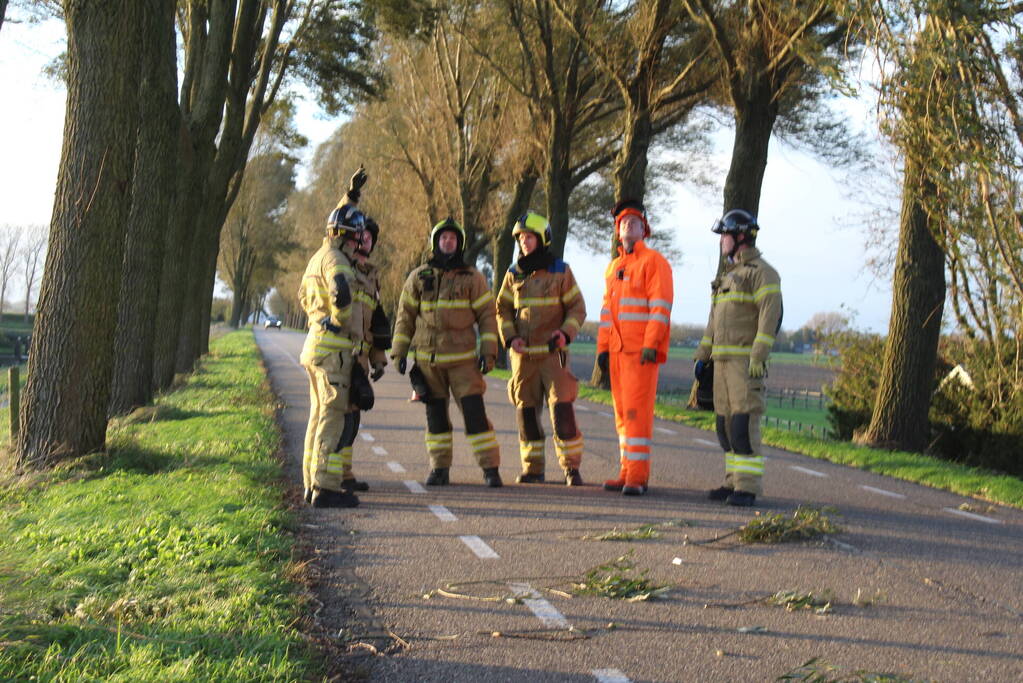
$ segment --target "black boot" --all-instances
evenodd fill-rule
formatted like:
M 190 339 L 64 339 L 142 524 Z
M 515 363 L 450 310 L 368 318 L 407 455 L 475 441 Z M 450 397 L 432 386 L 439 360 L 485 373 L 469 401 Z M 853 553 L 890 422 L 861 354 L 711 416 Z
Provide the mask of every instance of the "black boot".
M 314 486 L 311 501 L 312 508 L 352 508 L 358 506 L 359 502 L 359 498 L 349 491 L 337 491 L 321 488 Z
M 449 484 L 449 468 L 436 468 L 431 470 L 424 483 L 429 486 L 443 486 Z
M 342 482 L 342 486 L 343 490 L 351 492 L 358 491 L 369 491 L 369 486 L 367 482 L 361 481 L 353 478 L 351 479 L 344 479 Z
M 492 467 L 490 468 L 483 468 L 483 475 L 486 485 L 493 488 L 502 487 L 503 483 L 499 473 L 498 467 Z
M 541 483 L 545 483 L 545 475 L 543 472 L 534 474 L 535 473 L 526 473 L 519 474 L 516 480 L 519 483 L 524 484 Z
M 583 486 L 583 481 L 580 473 L 577 468 L 572 468 L 565 470 L 566 486 Z
M 746 507 L 750 507 L 754 505 L 756 496 L 752 493 L 741 491 L 734 491 L 726 498 L 726 503 L 733 506 Z
M 708 499 L 714 501 L 724 501 L 734 492 L 733 488 L 723 486 L 712 490 L 708 494 Z
M 303 496 L 304 501 L 308 504 L 311 504 L 312 500 L 312 494 L 313 492 L 311 488 L 305 488 Z
M 638 496 L 643 495 L 649 490 L 646 484 L 625 484 L 622 488 L 622 494 L 628 496 Z

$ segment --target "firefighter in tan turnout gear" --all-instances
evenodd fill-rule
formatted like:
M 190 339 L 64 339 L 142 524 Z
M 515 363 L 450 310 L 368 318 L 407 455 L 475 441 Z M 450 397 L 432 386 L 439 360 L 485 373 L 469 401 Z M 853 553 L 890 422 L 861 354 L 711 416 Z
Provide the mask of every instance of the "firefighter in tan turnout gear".
M 463 414 L 466 435 L 488 486 L 502 487 L 499 471 L 499 449 L 494 430 L 486 414 L 483 398 L 486 386 L 483 375 L 493 369 L 497 353 L 497 329 L 494 297 L 483 275 L 462 260 L 466 234 L 457 222 L 449 218 L 435 225 L 431 233 L 432 258 L 411 272 L 400 295 L 391 356 L 400 374 L 406 372 L 406 356 L 411 346 L 414 352 L 414 364 L 409 373 L 411 383 L 426 407 L 427 429 L 425 437 L 431 468 L 425 483 L 429 485 L 448 485 L 452 456 L 452 428 L 448 411 L 448 393 L 456 399 Z M 477 327 L 479 335 L 477 356 Z
M 342 487 L 349 491 L 365 491 L 369 489 L 368 483 L 355 479 L 352 467 L 354 443 L 360 427 L 362 411 L 373 409 L 375 398 L 369 379 L 376 381 L 383 375 L 386 364 L 386 352 L 391 346 L 390 324 L 379 300 L 379 281 L 376 266 L 368 260 L 379 238 L 379 227 L 373 218 L 365 217 L 365 229 L 360 234 L 359 246 L 355 249 L 354 278 L 352 285 L 353 308 L 359 312 L 355 318 L 362 321 L 359 329 L 352 328 L 353 360 L 350 399 L 338 448 L 342 461 Z
M 720 236 L 721 255 L 727 260 L 725 270 L 712 284 L 712 307 L 706 331 L 695 354 L 695 370 L 698 382 L 707 374 L 707 362 L 713 360 L 713 388 L 717 433 L 721 445 L 725 452 L 725 484 L 709 492 L 710 500 L 723 500 L 732 505 L 751 506 L 760 493 L 764 464 L 761 448 L 760 419 L 764 412 L 763 392 L 768 357 L 781 324 L 783 308 L 779 274 L 763 259 L 755 244 L 759 227 L 752 214 L 740 209 L 734 209 L 726 213 L 711 229 Z
M 307 264 L 299 293 L 299 300 L 308 318 L 309 330 L 299 359 L 310 380 L 310 414 L 304 446 L 303 471 L 306 500 L 316 507 L 355 507 L 359 499 L 341 485 L 346 464 L 339 447 L 349 401 L 353 362 L 352 330 L 362 328 L 361 311 L 352 306 L 355 254 L 364 226 L 364 216 L 355 206 L 367 175 L 361 167 L 353 176 L 347 196 L 330 215 L 323 244 Z
M 578 381 L 569 369 L 567 348 L 585 320 L 585 303 L 568 264 L 550 253 L 551 231 L 547 218 L 529 211 L 516 222 L 512 233 L 519 245 L 520 257 L 505 275 L 498 297 L 497 311 L 502 341 L 510 351 L 512 377 L 508 384 L 509 398 L 516 408 L 522 468 L 518 483 L 542 483 L 545 478 L 545 436 L 539 420 L 539 412 L 546 398 L 554 431 L 554 446 L 568 486 L 578 486 L 583 484 L 579 470 L 583 448 L 583 439 L 576 422 L 573 402 L 578 394 Z

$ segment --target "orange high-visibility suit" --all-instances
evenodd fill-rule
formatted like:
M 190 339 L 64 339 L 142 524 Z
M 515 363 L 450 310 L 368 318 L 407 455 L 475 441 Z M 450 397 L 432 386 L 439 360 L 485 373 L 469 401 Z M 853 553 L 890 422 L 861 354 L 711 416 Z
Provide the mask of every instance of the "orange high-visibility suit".
M 597 352 L 609 352 L 609 369 L 619 443 L 621 469 L 618 479 L 624 486 L 646 488 L 649 477 L 654 410 L 659 366 L 666 361 L 669 343 L 670 316 L 673 300 L 673 278 L 670 265 L 662 255 L 639 240 L 630 254 L 619 246 L 619 256 L 610 264 L 605 273 L 606 286 L 598 331 Z M 644 347 L 656 350 L 656 362 L 641 363 L 641 351 Z

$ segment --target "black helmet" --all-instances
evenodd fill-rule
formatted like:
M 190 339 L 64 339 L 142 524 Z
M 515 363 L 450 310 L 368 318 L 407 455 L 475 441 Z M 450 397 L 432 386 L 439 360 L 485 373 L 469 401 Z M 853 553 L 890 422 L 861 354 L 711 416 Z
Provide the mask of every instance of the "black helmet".
M 431 245 L 432 249 L 435 254 L 441 254 L 438 243 L 440 234 L 447 230 L 451 230 L 455 232 L 457 237 L 457 245 L 456 254 L 461 254 L 464 248 L 466 238 L 464 228 L 450 216 L 445 219 L 435 224 L 431 232 Z
M 748 212 L 742 209 L 734 209 L 729 211 L 716 221 L 712 227 L 712 232 L 719 234 L 735 234 L 744 233 L 748 234 L 751 238 L 755 238 L 759 230 L 759 226 L 755 218 Z
M 326 228 L 328 236 L 347 238 L 357 238 L 365 228 L 365 215 L 352 204 L 344 204 L 331 211 Z
M 377 243 L 380 229 L 376 221 L 371 217 L 365 217 L 365 230 L 371 234 L 373 239 L 373 243 L 370 252 L 374 249 Z

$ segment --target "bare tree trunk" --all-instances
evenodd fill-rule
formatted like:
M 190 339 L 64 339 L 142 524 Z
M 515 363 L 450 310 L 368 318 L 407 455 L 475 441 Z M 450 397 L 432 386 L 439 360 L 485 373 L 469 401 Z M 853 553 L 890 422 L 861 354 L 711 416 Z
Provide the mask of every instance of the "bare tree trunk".
M 140 90 L 140 122 L 132 205 L 125 251 L 116 340 L 116 352 L 109 415 L 123 414 L 152 401 L 154 348 L 161 270 L 177 171 L 177 135 L 180 124 L 180 114 L 176 98 L 177 88 L 174 2 L 164 1 L 144 13 L 145 39 L 154 41 L 154 45 L 143 44 L 142 75 Z
M 0 0 L 0 28 L 1 30 L 4 20 L 6 11 L 8 4 L 8 0 Z
M 16 452 L 18 467 L 39 467 L 104 448 L 114 347 L 114 337 L 121 269 L 109 265 L 122 263 L 125 229 L 130 206 L 138 114 L 140 5 L 136 0 L 65 3 L 65 15 L 68 33 L 68 100 L 63 149 L 35 331 L 31 346 L 32 368 L 25 391 Z
M 739 207 L 757 216 L 763 181 L 766 169 L 770 138 L 777 115 L 777 105 L 767 100 L 763 102 L 754 101 L 736 112 L 735 121 L 736 128 L 730 167 L 725 181 L 723 213 Z
M 547 203 L 546 212 L 552 231 L 552 239 L 551 252 L 559 258 L 563 257 L 568 235 L 569 221 L 569 200 L 572 189 L 572 172 L 570 160 L 571 152 L 571 138 L 562 121 L 553 119 L 551 137 L 548 144 L 549 159 L 546 172 L 545 185 Z
M 943 251 L 935 238 L 929 218 L 920 198 L 934 194 L 935 187 L 920 168 L 918 161 L 907 158 L 904 181 L 899 244 L 893 286 L 892 312 L 877 395 L 870 424 L 858 441 L 877 447 L 922 452 L 929 444 L 929 407 L 934 384 L 938 345 L 946 288 Z

